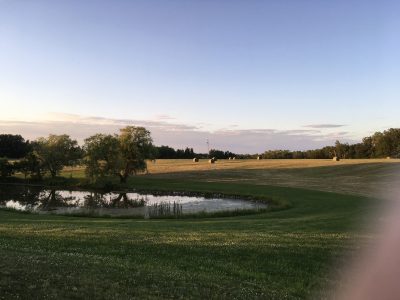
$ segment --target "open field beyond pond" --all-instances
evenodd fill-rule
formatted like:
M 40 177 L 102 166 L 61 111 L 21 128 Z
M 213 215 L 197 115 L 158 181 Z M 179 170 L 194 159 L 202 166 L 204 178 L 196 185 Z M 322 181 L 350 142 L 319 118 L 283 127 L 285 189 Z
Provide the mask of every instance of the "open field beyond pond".
M 346 160 L 338 162 L 327 160 L 269 160 L 219 161 L 211 166 L 205 160 L 197 163 L 185 160 L 158 160 L 155 164 L 149 163 L 149 174 L 130 178 L 126 187 L 155 190 L 211 192 L 269 198 L 286 204 L 286 208 L 261 214 L 234 217 L 201 219 L 141 220 L 73 217 L 26 214 L 10 211 L 0 211 L 0 298 L 82 298 L 105 299 L 153 298 L 302 299 L 316 296 L 320 298 L 327 294 L 327 288 L 334 283 L 335 276 L 360 244 L 373 241 L 375 235 L 362 230 L 362 224 L 373 222 L 370 216 L 382 200 L 379 191 L 392 189 L 400 163 L 396 160 Z M 79 178 L 83 176 L 83 169 L 64 170 L 63 176 Z
M 205 159 L 195 162 L 183 159 L 171 160 L 158 160 L 154 163 L 149 161 L 148 166 L 149 173 L 145 176 L 139 176 L 141 181 L 144 177 L 150 179 L 170 179 L 199 182 L 208 182 L 245 183 L 253 185 L 268 185 L 294 187 L 341 193 L 371 196 L 380 196 L 384 193 L 388 193 L 395 185 L 400 175 L 400 159 L 354 159 L 335 162 L 331 160 L 317 159 L 258 160 L 253 159 L 243 160 L 218 160 L 215 164 L 211 164 Z M 84 170 L 76 167 L 72 169 L 66 169 L 63 173 L 64 177 L 84 178 Z M 131 178 L 131 182 L 136 179 Z

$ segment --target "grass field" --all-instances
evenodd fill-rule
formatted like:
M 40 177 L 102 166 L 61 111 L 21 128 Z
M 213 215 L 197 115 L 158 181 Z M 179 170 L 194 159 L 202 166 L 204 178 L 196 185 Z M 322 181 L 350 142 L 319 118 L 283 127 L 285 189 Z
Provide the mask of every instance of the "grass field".
M 329 161 L 296 160 L 286 161 L 219 161 L 214 165 L 201 162 L 195 165 L 188 161 L 166 161 L 149 164 L 150 174 L 130 178 L 128 185 L 135 188 L 207 192 L 216 192 L 272 198 L 276 201 L 291 203 L 289 209 L 268 212 L 263 214 L 224 218 L 165 220 L 142 220 L 87 218 L 24 214 L 10 211 L 0 211 L 0 298 L 87 298 L 100 299 L 157 298 L 234 298 L 301 299 L 316 296 L 321 298 L 348 257 L 360 244 L 373 240 L 374 234 L 363 231 L 362 226 L 379 204 L 379 190 L 390 190 L 400 165 L 397 160 Z M 73 177 L 82 177 L 82 170 L 72 170 Z M 63 176 L 70 177 L 70 170 L 66 170 Z
M 245 183 L 253 185 L 268 185 L 303 188 L 340 193 L 370 196 L 379 196 L 392 188 L 399 178 L 400 159 L 376 159 L 342 160 L 338 162 L 327 160 L 292 159 L 288 160 L 264 160 L 258 161 L 254 159 L 244 160 L 220 160 L 214 164 L 210 164 L 204 159 L 197 163 L 187 160 L 157 160 L 156 163 L 148 162 L 149 174 L 145 176 L 154 179 L 170 179 L 208 182 Z M 67 177 L 72 176 L 76 178 L 82 178 L 84 174 L 83 168 L 74 168 L 72 172 L 69 168 L 62 174 Z

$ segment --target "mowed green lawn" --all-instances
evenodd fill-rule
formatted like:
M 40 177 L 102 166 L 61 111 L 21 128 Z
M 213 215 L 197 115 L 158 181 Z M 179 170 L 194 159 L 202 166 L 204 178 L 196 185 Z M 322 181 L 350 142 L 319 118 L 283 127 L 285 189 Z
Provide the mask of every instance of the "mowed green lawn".
M 290 208 L 256 215 L 220 218 L 164 220 L 141 220 L 34 215 L 0 210 L 0 298 L 83 298 L 100 299 L 157 298 L 242 298 L 293 299 L 324 295 L 350 254 L 357 249 L 359 243 L 372 240 L 374 235 L 363 232 L 361 226 L 369 217 L 369 213 L 375 210 L 379 201 L 357 193 L 338 193 L 294 187 L 276 186 L 266 183 L 235 179 L 235 171 L 229 176 L 229 170 L 201 170 L 179 174 L 175 172 L 135 177 L 130 180 L 129 185 L 141 189 L 155 189 L 229 193 L 271 198 L 275 201 L 290 204 Z M 334 176 L 347 176 L 349 170 L 333 168 Z M 312 168 L 299 173 L 305 180 Z M 253 177 L 259 176 L 260 170 L 256 169 Z

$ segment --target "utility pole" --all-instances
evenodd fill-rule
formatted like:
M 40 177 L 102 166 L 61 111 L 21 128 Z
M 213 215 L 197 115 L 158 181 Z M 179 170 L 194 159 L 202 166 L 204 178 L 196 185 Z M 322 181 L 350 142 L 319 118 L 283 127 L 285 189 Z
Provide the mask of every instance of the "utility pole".
M 207 150 L 208 150 L 207 154 L 209 155 L 210 150 L 209 147 L 209 139 L 206 140 L 207 146 Z

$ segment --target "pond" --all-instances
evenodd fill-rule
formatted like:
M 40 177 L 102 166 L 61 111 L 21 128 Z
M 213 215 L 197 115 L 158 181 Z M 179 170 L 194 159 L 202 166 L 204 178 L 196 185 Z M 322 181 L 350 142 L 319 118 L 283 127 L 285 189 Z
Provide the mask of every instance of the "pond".
M 191 196 L 187 196 L 179 194 L 161 195 L 147 194 L 132 192 L 112 192 L 104 193 L 89 191 L 72 191 L 66 190 L 44 189 L 39 187 L 25 186 L 0 186 L 0 207 L 45 214 L 64 214 L 104 216 L 127 216 L 148 218 L 178 216 L 188 214 L 209 213 L 244 210 L 259 210 L 267 208 L 267 204 L 242 199 L 226 198 Z

